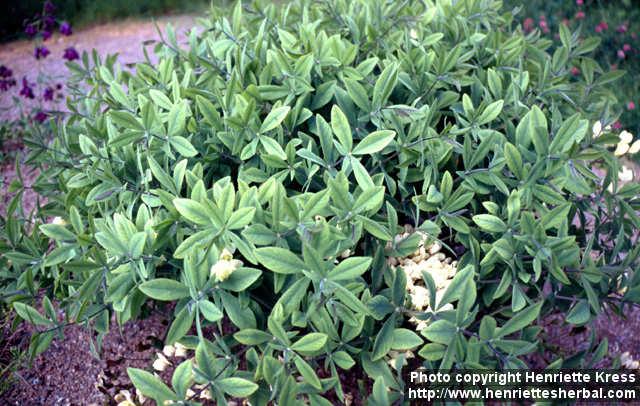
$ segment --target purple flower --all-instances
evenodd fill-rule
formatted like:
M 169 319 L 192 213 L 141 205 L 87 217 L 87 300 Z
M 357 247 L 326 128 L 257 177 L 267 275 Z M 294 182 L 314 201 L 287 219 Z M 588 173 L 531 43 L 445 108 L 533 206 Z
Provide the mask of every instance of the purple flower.
M 55 12 L 56 11 L 56 7 L 55 6 L 51 1 L 47 0 L 44 4 L 44 9 L 46 13 L 51 14 Z
M 10 88 L 16 85 L 16 80 L 12 78 L 8 78 L 10 79 L 0 79 L 0 91 L 6 91 Z
M 43 30 L 41 34 L 42 34 L 42 38 L 44 42 L 52 36 L 52 32 L 48 30 Z
M 36 25 L 30 24 L 26 26 L 25 30 L 25 34 L 29 37 L 34 37 L 37 33 Z
M 43 95 L 44 100 L 47 101 L 52 101 L 54 98 L 54 89 L 50 87 L 46 87 L 48 88 L 45 88 Z
M 42 111 L 39 111 L 35 114 L 34 119 L 34 120 L 40 123 L 42 123 L 48 118 L 48 114 Z
M 20 96 L 30 99 L 34 99 L 35 97 L 33 90 L 26 77 L 23 77 L 22 82 L 22 88 L 20 91 Z
M 72 29 L 71 24 L 65 21 L 60 24 L 60 33 L 63 35 L 68 36 L 72 35 Z
M 34 50 L 34 57 L 37 59 L 46 58 L 50 53 L 50 52 L 47 47 L 43 46 L 37 46 Z
M 13 74 L 12 70 L 3 65 L 0 65 L 0 77 L 3 78 L 8 78 L 12 76 Z
M 69 61 L 73 61 L 74 60 L 79 59 L 79 55 L 75 48 L 73 47 L 69 47 L 64 50 L 63 58 Z
M 55 28 L 56 21 L 54 17 L 48 15 L 43 18 L 43 23 L 45 31 L 46 30 L 53 30 L 54 26 Z

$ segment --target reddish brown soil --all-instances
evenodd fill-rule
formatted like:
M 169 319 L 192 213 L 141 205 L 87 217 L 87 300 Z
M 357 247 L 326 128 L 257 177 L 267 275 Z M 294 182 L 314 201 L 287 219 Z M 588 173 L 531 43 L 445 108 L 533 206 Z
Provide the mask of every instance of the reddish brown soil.
M 15 405 L 70 405 L 107 404 L 122 389 L 133 389 L 126 372 L 127 367 L 149 368 L 157 352 L 162 350 L 162 341 L 168 325 L 165 314 L 156 313 L 144 319 L 126 323 L 121 329 L 113 322 L 110 332 L 105 336 L 100 359 L 94 358 L 89 347 L 93 335 L 86 329 L 79 326 L 71 326 L 66 329 L 63 338 L 54 340 L 49 349 L 35 359 L 31 365 L 25 364 L 10 377 L 10 390 L 0 395 L 0 404 Z M 25 348 L 28 344 L 30 328 L 24 326 L 9 345 Z

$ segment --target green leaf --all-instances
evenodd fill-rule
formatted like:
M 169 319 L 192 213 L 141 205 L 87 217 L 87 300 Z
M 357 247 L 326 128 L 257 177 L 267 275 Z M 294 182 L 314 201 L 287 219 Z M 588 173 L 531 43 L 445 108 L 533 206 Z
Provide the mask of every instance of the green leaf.
M 343 111 L 336 105 L 333 105 L 331 112 L 331 127 L 335 135 L 340 143 L 347 152 L 351 151 L 353 146 L 353 142 L 351 128 L 347 118 Z
M 507 225 L 499 218 L 493 215 L 487 214 L 480 214 L 472 217 L 472 220 L 483 230 L 488 232 L 497 233 L 504 233 L 507 229 Z
M 395 136 L 395 132 L 390 130 L 382 130 L 380 131 L 376 131 L 368 135 L 362 140 L 358 144 L 352 151 L 353 155 L 367 155 L 375 153 L 380 151 L 386 147 L 392 141 Z
M 219 388 L 224 392 L 234 397 L 241 398 L 245 398 L 251 395 L 258 389 L 258 385 L 248 380 L 242 378 L 232 377 L 228 377 L 230 378 L 225 378 L 215 381 L 215 385 Z
M 198 152 L 186 138 L 179 136 L 169 136 L 169 142 L 176 151 L 183 156 L 187 157 L 191 157 L 195 156 Z
M 575 143 L 579 143 L 584 137 L 588 129 L 588 120 L 580 120 L 580 114 L 576 113 L 564 122 L 558 130 L 549 147 L 550 152 L 554 153 L 561 152 L 565 152 Z
M 76 241 L 76 237 L 71 231 L 67 230 L 64 226 L 57 224 L 42 224 L 39 228 L 42 233 L 51 238 L 57 241 Z
M 294 363 L 296 367 L 306 382 L 315 388 L 321 391 L 322 386 L 320 381 L 313 369 L 309 364 L 297 355 L 294 359 Z
M 17 314 L 24 320 L 36 325 L 48 325 L 52 323 L 52 322 L 39 313 L 36 309 L 26 304 L 19 302 L 14 302 L 13 306 Z
M 294 343 L 291 347 L 292 350 L 305 354 L 316 352 L 322 349 L 326 343 L 328 338 L 326 334 L 320 333 L 309 333 L 304 336 Z
M 186 103 L 184 101 L 173 105 L 171 109 L 168 114 L 168 123 L 167 134 L 170 138 L 170 143 L 172 138 L 177 136 L 181 136 L 185 129 L 186 120 L 188 113 L 188 108 Z
M 283 106 L 271 110 L 263 122 L 260 128 L 259 133 L 265 133 L 274 129 L 279 126 L 286 117 L 289 112 L 291 108 L 288 106 Z
M 265 247 L 259 248 L 255 251 L 258 261 L 268 269 L 274 272 L 284 274 L 289 274 L 300 273 L 305 267 L 304 262 L 297 256 L 290 251 L 279 247 Z
M 189 311 L 189 306 L 184 306 L 178 313 L 175 318 L 171 325 L 167 334 L 166 340 L 167 344 L 173 344 L 184 336 L 190 329 L 193 323 L 194 317 L 194 312 Z
M 503 100 L 499 100 L 492 103 L 487 106 L 480 115 L 477 120 L 479 125 L 483 125 L 492 121 L 501 113 L 503 106 Z
M 260 136 L 259 140 L 261 144 L 266 150 L 267 154 L 273 155 L 283 160 L 287 160 L 287 155 L 278 142 L 271 138 L 267 136 Z
M 354 279 L 363 274 L 370 266 L 372 262 L 372 258 L 368 257 L 350 257 L 341 262 L 328 273 L 328 278 L 337 281 Z
M 190 297 L 189 288 L 182 283 L 171 279 L 163 278 L 158 278 L 142 283 L 138 288 L 146 295 L 154 299 L 159 300 L 168 301 L 177 300 L 186 297 Z
M 253 284 L 261 275 L 263 272 L 257 269 L 242 267 L 244 268 L 239 268 L 232 272 L 230 276 L 224 281 L 220 283 L 220 287 L 224 289 L 239 292 L 243 291 Z
M 457 327 L 453 323 L 449 321 L 444 319 L 440 319 L 433 322 L 428 325 L 421 333 L 429 340 L 435 343 L 443 344 L 447 345 L 452 342 L 457 331 Z
M 339 351 L 332 354 L 331 357 L 334 361 L 338 367 L 347 370 L 354 366 L 355 362 L 351 356 L 347 352 L 343 351 Z
M 397 350 L 407 350 L 412 349 L 419 346 L 423 344 L 423 340 L 417 334 L 410 330 L 403 328 L 396 328 L 393 332 L 393 342 L 392 349 Z
M 205 207 L 200 203 L 194 200 L 183 198 L 177 198 L 172 201 L 177 210 L 183 217 L 192 222 L 201 225 L 211 225 L 211 221 L 208 215 Z
M 133 368 L 127 368 L 127 373 L 136 389 L 145 396 L 155 400 L 159 404 L 164 404 L 165 401 L 177 399 L 176 394 L 158 378 L 152 374 L 141 369 Z
M 215 304 L 208 300 L 202 300 L 198 302 L 198 306 L 200 311 L 207 320 L 211 322 L 215 322 L 219 320 L 223 317 L 223 313 L 220 310 Z
M 539 315 L 543 302 L 541 301 L 517 313 L 508 320 L 502 327 L 497 330 L 496 338 L 500 338 L 521 330 L 523 329 L 533 322 Z
M 243 329 L 234 334 L 233 336 L 236 340 L 242 344 L 247 345 L 258 345 L 270 341 L 273 337 L 272 335 L 264 331 L 255 329 Z
M 504 154 L 506 161 L 508 167 L 515 176 L 519 179 L 523 179 L 524 176 L 522 171 L 523 163 L 521 155 L 517 148 L 513 144 L 506 142 L 504 148 Z
M 395 316 L 391 315 L 383 325 L 376 337 L 374 343 L 371 357 L 373 361 L 380 359 L 386 355 L 392 348 L 394 340 L 395 320 Z
M 584 300 L 580 300 L 569 312 L 566 317 L 566 322 L 576 325 L 580 325 L 586 323 L 590 320 L 591 314 L 588 301 Z
M 238 209 L 231 214 L 231 216 L 227 222 L 227 228 L 231 230 L 239 229 L 244 227 L 249 224 L 252 220 L 255 212 L 255 207 L 244 207 L 239 209 Z

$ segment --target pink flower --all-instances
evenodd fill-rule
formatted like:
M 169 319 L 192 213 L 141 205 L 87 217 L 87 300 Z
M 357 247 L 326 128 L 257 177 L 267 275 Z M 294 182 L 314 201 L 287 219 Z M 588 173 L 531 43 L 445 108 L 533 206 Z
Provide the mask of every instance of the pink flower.
M 585 18 L 586 16 L 586 14 L 581 10 L 575 14 L 575 19 L 580 20 Z
M 616 130 L 618 130 L 622 128 L 622 124 L 618 121 L 617 120 L 614 124 L 613 122 L 612 128 Z
M 623 51 L 627 52 L 631 50 L 631 46 L 628 44 L 624 44 L 623 47 Z
M 630 111 L 635 109 L 636 107 L 634 102 L 633 101 L 629 101 L 627 104 L 627 109 L 630 110 Z
M 576 4 L 579 6 L 583 5 L 584 4 L 583 0 L 576 0 Z
M 549 32 L 549 29 L 546 21 L 542 16 L 541 19 L 539 22 L 539 26 L 545 34 Z
M 624 51 L 622 50 L 618 50 L 617 53 L 618 58 L 621 59 L 625 59 L 626 56 Z
M 523 30 L 524 28 L 525 32 L 529 32 L 533 30 L 535 23 L 533 19 L 531 18 L 526 18 L 523 22 Z
M 626 33 L 628 29 L 627 25 L 623 23 L 617 27 L 617 32 L 622 33 Z
M 580 71 L 579 68 L 575 67 L 572 67 L 571 69 L 571 73 L 573 76 L 577 76 L 580 75 Z
M 596 27 L 595 31 L 598 33 L 599 33 L 608 29 L 609 28 L 607 23 L 605 21 L 601 21 Z

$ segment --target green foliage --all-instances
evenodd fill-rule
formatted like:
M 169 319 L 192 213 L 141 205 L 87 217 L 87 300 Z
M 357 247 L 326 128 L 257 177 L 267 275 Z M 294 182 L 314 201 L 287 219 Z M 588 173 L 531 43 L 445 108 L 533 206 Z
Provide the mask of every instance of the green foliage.
M 638 183 L 618 188 L 619 163 L 611 151 L 617 137 L 609 133 L 596 139 L 589 132 L 594 119 L 601 118 L 613 96 L 596 81 L 569 80 L 572 63 L 588 66 L 596 79 L 606 76 L 578 41 L 549 54 L 547 42 L 511 29 L 511 14 L 501 14 L 499 0 L 383 2 L 338 0 L 325 2 L 298 1 L 287 5 L 238 4 L 229 15 L 214 13 L 202 30 L 191 31 L 188 50 L 180 48 L 171 29 L 156 50 L 159 62 L 138 64 L 134 73 L 85 54 L 81 63 L 68 65 L 83 88 L 68 102 L 73 114 L 57 127 L 53 142 L 30 153 L 29 161 L 43 168 L 35 189 L 49 199 L 36 216 L 25 218 L 15 202 L 3 230 L 3 290 L 22 292 L 9 297 L 20 317 L 40 325 L 60 326 L 53 310 L 40 313 L 30 299 L 43 289 L 63 307 L 67 320 L 85 321 L 103 335 L 113 312 L 121 323 L 136 317 L 154 300 L 177 302 L 166 342 L 180 342 L 195 350 L 195 361 L 179 365 L 169 386 L 143 370 L 129 370 L 136 388 L 160 401 L 184 399 L 191 383 L 205 384 L 220 405 L 229 397 L 249 397 L 253 404 L 292 404 L 304 398 L 320 403 L 328 390 L 345 399 L 339 373 L 358 365 L 374 381 L 370 403 L 387 404 L 399 399 L 404 384 L 388 362 L 413 349 L 427 368 L 526 368 L 523 357 L 540 346 L 536 320 L 551 312 L 567 312 L 567 322 L 582 325 L 593 320 L 604 302 L 618 310 L 627 302 L 640 302 L 639 247 L 630 244 L 640 225 Z M 424 236 L 441 242 L 457 260 L 457 274 L 439 296 L 432 276 L 422 273 L 430 302 L 425 310 L 413 309 L 404 272 L 388 265 L 387 259 L 412 254 Z M 560 363 L 567 367 L 593 365 L 595 338 L 589 350 Z M 221 334 L 223 323 L 234 325 L 234 334 L 205 335 L 202 329 L 213 324 Z M 420 231 L 398 239 L 406 222 Z M 427 328 L 418 332 L 408 319 L 424 320 Z M 36 352 L 46 348 L 46 338 L 33 340 Z M 66 222 L 42 224 L 50 216 L 61 216 Z

